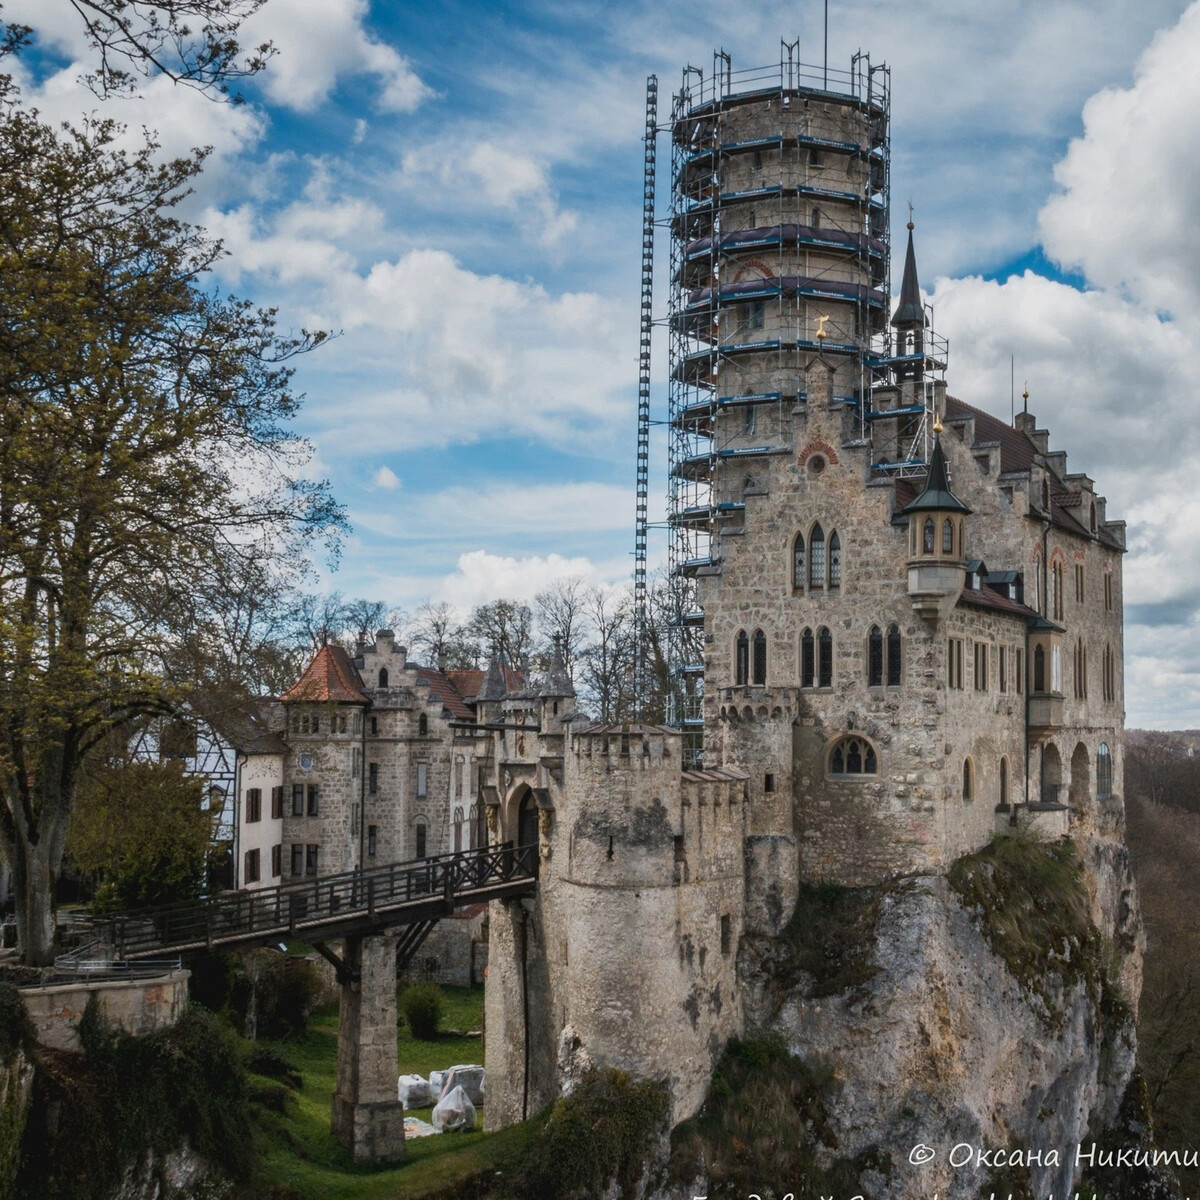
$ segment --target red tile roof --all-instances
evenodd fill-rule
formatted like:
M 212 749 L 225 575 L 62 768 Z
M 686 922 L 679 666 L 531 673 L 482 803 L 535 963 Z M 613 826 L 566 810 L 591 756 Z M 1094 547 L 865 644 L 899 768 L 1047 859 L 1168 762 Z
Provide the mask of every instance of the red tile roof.
M 417 678 L 416 682 L 418 686 L 428 685 L 431 698 L 435 696 L 441 700 L 444 709 L 453 720 L 468 721 L 475 721 L 475 712 L 466 702 L 455 683 L 450 672 L 445 673 L 425 667 L 416 667 Z M 475 672 L 455 672 L 452 674 L 474 674 Z
M 319 650 L 298 681 L 282 698 L 284 702 L 368 703 L 368 698 L 363 690 L 363 682 L 346 651 L 339 646 L 327 644 Z

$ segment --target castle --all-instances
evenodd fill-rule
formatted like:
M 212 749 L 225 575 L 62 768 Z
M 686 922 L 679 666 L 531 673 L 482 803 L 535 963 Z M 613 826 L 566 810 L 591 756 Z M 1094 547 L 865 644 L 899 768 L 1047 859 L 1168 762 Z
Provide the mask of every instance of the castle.
M 740 939 L 785 928 L 802 881 L 864 886 L 906 874 L 937 874 L 1002 830 L 1031 823 L 1049 834 L 1115 832 L 1122 816 L 1122 522 L 1109 520 L 1103 498 L 1024 410 L 1009 424 L 946 393 L 946 348 L 921 297 L 911 220 L 898 304 L 890 310 L 887 237 L 888 123 L 887 74 L 857 59 L 847 77 L 806 78 L 788 52 L 777 79 L 740 84 L 721 56 L 711 78 L 686 76 L 672 115 L 672 579 L 675 587 L 672 725 L 597 725 L 577 718 L 573 686 L 560 658 L 536 685 L 494 661 L 487 672 L 444 672 L 414 665 L 386 630 L 352 656 L 327 646 L 289 694 L 279 833 L 283 878 L 506 841 L 539 847 L 540 873 L 536 899 L 492 905 L 486 1015 L 487 1123 L 494 1128 L 545 1108 L 588 1061 L 669 1081 L 675 1120 L 697 1111 L 723 1043 L 744 1028 L 736 966 Z

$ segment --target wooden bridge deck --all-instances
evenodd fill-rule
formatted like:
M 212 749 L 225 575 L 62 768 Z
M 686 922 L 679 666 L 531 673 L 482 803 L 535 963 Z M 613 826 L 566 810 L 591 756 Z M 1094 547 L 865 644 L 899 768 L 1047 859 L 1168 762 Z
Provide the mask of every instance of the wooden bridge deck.
M 94 934 L 112 945 L 115 957 L 122 960 L 157 959 L 204 949 L 243 950 L 289 939 L 316 942 L 353 935 L 364 935 L 399 926 L 414 926 L 411 941 L 418 942 L 436 920 L 468 904 L 533 895 L 536 889 L 538 857 L 537 846 L 515 847 L 510 844 L 385 865 L 258 890 L 224 893 L 208 899 L 95 919 Z

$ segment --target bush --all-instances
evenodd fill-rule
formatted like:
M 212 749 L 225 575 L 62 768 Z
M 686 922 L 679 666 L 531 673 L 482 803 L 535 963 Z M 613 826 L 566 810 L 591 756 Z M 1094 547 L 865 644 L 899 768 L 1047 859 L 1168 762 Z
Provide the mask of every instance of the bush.
M 282 1081 L 287 1087 L 297 1090 L 303 1086 L 303 1076 L 283 1056 L 273 1049 L 262 1047 L 253 1047 L 246 1057 L 246 1067 L 251 1073 Z
M 410 985 L 402 995 L 400 1003 L 401 1010 L 414 1037 L 420 1040 L 431 1041 L 436 1039 L 440 1020 L 442 1015 L 442 998 L 440 990 L 436 984 L 423 982 Z
M 0 984 L 0 1058 L 8 1059 L 19 1049 L 31 1045 L 34 1039 L 33 1027 L 23 999 L 15 985 L 6 982 Z
M 260 950 L 244 956 L 230 992 L 229 1013 L 235 1029 L 244 1036 L 278 1039 L 299 1035 L 305 1031 L 318 985 L 318 976 L 313 964 L 305 959 L 282 955 L 274 951 Z
M 593 1069 L 585 1073 L 570 1096 L 557 1102 L 543 1128 L 538 1132 L 514 1183 L 517 1196 L 537 1196 L 541 1200 L 570 1200 L 603 1195 L 615 1180 L 622 1195 L 633 1195 L 668 1120 L 669 1100 L 665 1085 L 651 1082 L 635 1082 L 622 1071 Z
M 192 1007 L 173 1028 L 142 1037 L 106 1028 L 93 996 L 78 1027 L 83 1054 L 44 1052 L 40 1056 L 17 1193 L 47 1200 L 100 1200 L 115 1193 L 125 1172 L 154 1154 L 159 1158 L 187 1141 L 200 1156 L 235 1180 L 247 1177 L 254 1162 L 247 1083 L 234 1037 L 220 1021 L 200 1008 Z

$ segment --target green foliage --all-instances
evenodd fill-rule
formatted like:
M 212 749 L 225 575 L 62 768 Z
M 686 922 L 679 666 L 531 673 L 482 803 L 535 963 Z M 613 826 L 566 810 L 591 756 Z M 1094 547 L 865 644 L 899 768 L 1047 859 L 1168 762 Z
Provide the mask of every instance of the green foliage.
M 245 1064 L 247 1070 L 255 1074 L 282 1081 L 289 1088 L 297 1090 L 303 1086 L 303 1076 L 280 1052 L 268 1046 L 254 1045 L 246 1055 Z
M 34 1030 L 23 999 L 15 984 L 0 981 L 0 1061 L 5 1062 L 9 1061 L 17 1050 L 31 1046 L 34 1040 Z
M 152 1151 L 160 1157 L 187 1141 L 196 1152 L 233 1179 L 246 1178 L 254 1161 L 246 1078 L 234 1038 L 215 1016 L 192 1007 L 173 1028 L 143 1037 L 106 1029 L 93 996 L 78 1027 L 83 1054 L 42 1052 L 18 1189 L 20 1194 L 52 1200 L 100 1200 L 111 1195 L 126 1169 L 143 1164 Z
M 955 861 L 949 873 L 949 882 L 968 908 L 975 910 L 987 941 L 1023 987 L 1041 997 L 1052 1014 L 1057 1004 L 1051 978 L 1057 976 L 1067 988 L 1082 980 L 1103 1015 L 1122 1021 L 1127 1011 L 1113 982 L 1111 950 L 1091 921 L 1089 896 L 1082 863 L 1076 845 L 1070 838 L 1048 843 L 1021 836 L 998 836 L 982 850 Z
M 515 1195 L 549 1200 L 580 1200 L 604 1194 L 614 1180 L 621 1195 L 632 1196 L 666 1124 L 670 1102 L 664 1085 L 648 1082 L 635 1082 L 621 1071 L 592 1069 L 583 1076 L 570 1096 L 557 1102 L 546 1123 L 533 1140 L 527 1159 L 514 1180 Z
M 425 982 L 418 982 L 407 987 L 400 997 L 400 1008 L 414 1037 L 426 1041 L 436 1040 L 442 1013 L 442 1001 L 441 992 L 436 984 Z
M 203 882 L 205 861 L 212 834 L 212 816 L 203 809 L 203 781 L 187 775 L 182 761 L 89 763 L 78 786 L 66 852 L 80 871 L 97 873 L 102 879 L 91 906 L 99 913 L 160 905 L 198 897 Z
M 190 975 L 188 983 L 189 999 L 214 1013 L 221 1013 L 229 1003 L 236 973 L 236 960 L 233 955 L 214 952 L 203 952 L 189 957 L 188 964 Z
M 269 1039 L 294 1037 L 304 1032 L 319 985 L 316 967 L 305 959 L 261 949 L 232 959 L 232 980 L 226 1005 L 221 1008 L 237 1032 L 243 1035 Z
M 791 1192 L 800 1200 L 813 1200 L 820 1195 L 851 1195 L 860 1190 L 857 1178 L 866 1167 L 886 1173 L 890 1166 L 875 1153 L 850 1161 L 837 1159 L 829 1169 L 820 1164 L 836 1149 L 828 1115 L 834 1084 L 832 1069 L 811 1065 L 791 1054 L 781 1036 L 769 1035 L 760 1038 L 734 1039 L 728 1044 L 713 1076 L 709 1095 L 699 1116 L 675 1128 L 671 1138 L 671 1175 L 681 1182 L 695 1178 L 703 1171 L 708 1176 L 710 1197 L 744 1197 L 752 1192 L 761 1193 L 768 1182 L 782 1193 Z

